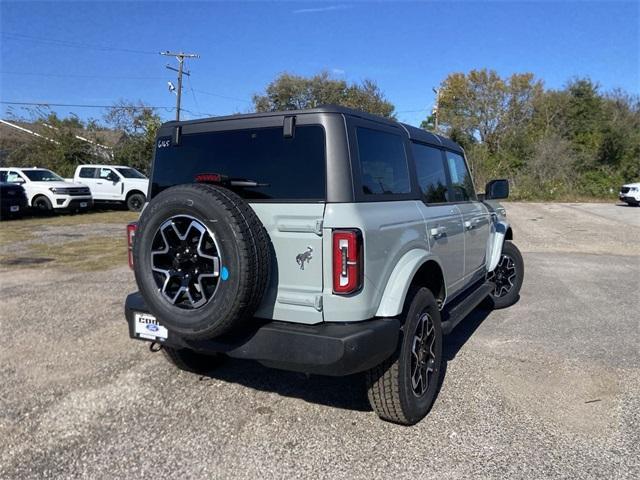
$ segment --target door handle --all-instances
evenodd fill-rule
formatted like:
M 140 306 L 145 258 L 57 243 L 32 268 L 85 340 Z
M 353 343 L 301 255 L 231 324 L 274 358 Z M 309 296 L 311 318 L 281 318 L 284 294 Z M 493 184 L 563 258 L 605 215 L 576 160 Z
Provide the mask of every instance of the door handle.
M 439 227 L 431 228 L 429 232 L 432 238 L 437 239 L 443 237 L 446 233 L 446 227 L 442 226 L 437 226 Z
M 98 185 L 102 185 L 104 183 L 102 182 L 97 182 Z
M 477 224 L 476 222 L 469 221 L 465 221 L 464 224 L 465 230 L 470 230 L 476 228 Z

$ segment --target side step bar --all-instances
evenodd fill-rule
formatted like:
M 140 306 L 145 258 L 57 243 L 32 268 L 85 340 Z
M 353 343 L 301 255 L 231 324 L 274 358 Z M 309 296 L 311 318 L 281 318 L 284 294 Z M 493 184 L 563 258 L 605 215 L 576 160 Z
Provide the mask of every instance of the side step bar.
M 446 305 L 442 312 L 442 328 L 445 335 L 449 334 L 457 325 L 461 321 L 479 304 L 489 295 L 494 288 L 494 284 L 490 282 L 482 283 L 472 291 L 462 296 L 460 302 L 455 302 L 451 305 Z

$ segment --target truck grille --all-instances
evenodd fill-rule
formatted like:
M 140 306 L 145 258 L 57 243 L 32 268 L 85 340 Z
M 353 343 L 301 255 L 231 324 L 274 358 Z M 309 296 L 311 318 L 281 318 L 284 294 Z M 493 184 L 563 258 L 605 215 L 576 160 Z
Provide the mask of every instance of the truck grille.
M 80 188 L 69 188 L 67 193 L 71 196 L 85 196 L 90 195 L 90 189 L 88 188 L 82 188 L 78 187 Z
M 621 193 L 625 193 L 625 194 L 629 192 L 630 188 L 631 187 L 621 187 Z

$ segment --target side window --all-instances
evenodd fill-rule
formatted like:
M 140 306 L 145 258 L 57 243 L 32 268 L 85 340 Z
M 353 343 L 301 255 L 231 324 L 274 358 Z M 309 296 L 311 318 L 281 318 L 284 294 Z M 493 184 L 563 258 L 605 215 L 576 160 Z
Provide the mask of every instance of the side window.
M 8 174 L 6 171 L 0 171 L 0 182 L 6 183 L 7 182 L 7 178 Z
M 79 176 L 80 178 L 84 178 L 91 179 L 95 177 L 96 168 L 94 168 L 84 167 L 80 169 Z
M 102 168 L 100 169 L 99 178 L 104 179 L 105 179 L 109 178 L 112 173 L 112 170 L 108 168 Z
M 105 179 L 109 181 L 115 182 L 115 181 L 119 180 L 119 177 L 112 169 L 108 168 L 102 168 L 100 169 L 100 173 L 99 175 L 101 179 Z
M 446 151 L 446 155 L 448 167 L 451 179 L 451 194 L 449 197 L 451 201 L 464 201 L 475 200 L 476 198 L 472 180 L 470 173 L 462 156 L 456 153 Z
M 13 171 L 9 171 L 7 174 L 6 182 L 11 183 L 24 183 L 24 180 L 17 172 Z
M 371 129 L 359 127 L 356 131 L 358 149 L 362 175 L 363 194 L 397 194 L 410 193 L 411 188 L 406 154 L 402 137 L 398 135 Z
M 415 162 L 418 182 L 426 203 L 446 203 L 448 199 L 448 191 L 444 160 L 443 159 L 442 150 L 417 143 L 412 143 L 412 149 Z

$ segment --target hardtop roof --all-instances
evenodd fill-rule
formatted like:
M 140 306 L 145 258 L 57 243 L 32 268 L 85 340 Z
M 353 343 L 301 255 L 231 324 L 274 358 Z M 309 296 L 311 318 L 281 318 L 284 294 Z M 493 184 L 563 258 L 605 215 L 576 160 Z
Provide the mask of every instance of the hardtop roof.
M 452 140 L 446 137 L 391 119 L 350 108 L 337 105 L 329 104 L 309 109 L 278 111 L 270 112 L 239 114 L 224 116 L 181 121 L 171 121 L 167 122 L 162 126 L 189 125 L 210 122 L 244 119 L 260 118 L 278 116 L 293 116 L 311 114 L 332 113 L 361 118 L 371 121 L 397 127 L 404 129 L 410 139 L 429 144 L 443 147 L 463 153 L 462 147 Z

